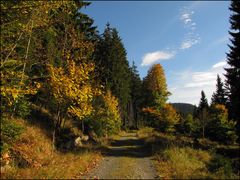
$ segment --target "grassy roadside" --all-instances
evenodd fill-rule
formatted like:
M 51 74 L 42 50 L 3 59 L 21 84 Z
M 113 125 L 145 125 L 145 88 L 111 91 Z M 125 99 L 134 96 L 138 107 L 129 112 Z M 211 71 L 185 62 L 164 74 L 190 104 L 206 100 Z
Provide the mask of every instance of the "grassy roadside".
M 199 139 L 200 144 L 196 147 L 194 140 L 188 137 L 168 135 L 156 132 L 151 128 L 143 128 L 138 131 L 138 136 L 145 139 L 146 143 L 147 143 L 152 147 L 152 151 L 154 155 L 154 163 L 158 174 L 160 178 L 167 179 L 200 179 L 204 178 L 211 179 L 239 179 L 239 165 L 235 165 L 239 161 L 239 157 L 231 158 L 217 153 L 219 149 L 225 149 L 225 151 L 235 152 L 236 156 L 236 151 L 239 146 L 227 146 L 221 145 L 217 143 Z
M 10 158 L 10 165 L 9 167 L 1 170 L 1 179 L 15 179 L 19 178 L 30 179 L 55 179 L 64 178 L 69 179 L 76 178 L 80 178 L 81 175 L 87 172 L 92 168 L 97 165 L 97 162 L 102 158 L 101 154 L 97 151 L 90 148 L 85 150 L 80 151 L 76 150 L 68 153 L 63 153 L 56 151 L 52 154 L 52 149 L 51 140 L 41 128 L 27 123 L 26 121 L 17 118 L 16 122 L 25 128 L 24 133 L 22 133 L 20 137 L 13 147 L 11 147 L 9 152 Z

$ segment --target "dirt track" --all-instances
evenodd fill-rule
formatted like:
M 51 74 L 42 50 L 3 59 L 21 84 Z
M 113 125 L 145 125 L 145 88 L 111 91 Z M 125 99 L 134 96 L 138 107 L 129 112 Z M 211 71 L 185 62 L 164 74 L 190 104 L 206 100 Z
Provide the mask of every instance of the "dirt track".
M 136 135 L 136 133 L 128 133 L 122 136 L 117 140 L 113 141 L 109 147 L 104 151 L 104 158 L 97 168 L 94 169 L 83 178 L 115 179 L 153 179 L 157 177 L 151 158 L 151 148 L 146 146 L 143 140 L 139 139 Z

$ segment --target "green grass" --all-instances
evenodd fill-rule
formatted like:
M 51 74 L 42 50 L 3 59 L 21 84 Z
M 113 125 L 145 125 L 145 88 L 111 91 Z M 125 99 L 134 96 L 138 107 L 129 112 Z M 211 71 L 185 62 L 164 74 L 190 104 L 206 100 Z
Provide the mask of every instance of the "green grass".
M 155 156 L 155 161 L 154 161 L 159 177 L 165 179 L 173 178 L 178 179 L 200 179 L 204 178 L 211 179 L 235 179 L 239 178 L 239 175 L 233 173 L 232 163 L 231 159 L 215 153 L 215 152 L 208 150 L 195 149 L 190 146 L 178 146 L 178 143 L 174 143 L 174 141 L 170 141 L 174 137 L 168 137 L 164 139 L 162 134 L 162 139 L 158 143 L 153 146 L 153 150 L 155 153 L 154 158 Z

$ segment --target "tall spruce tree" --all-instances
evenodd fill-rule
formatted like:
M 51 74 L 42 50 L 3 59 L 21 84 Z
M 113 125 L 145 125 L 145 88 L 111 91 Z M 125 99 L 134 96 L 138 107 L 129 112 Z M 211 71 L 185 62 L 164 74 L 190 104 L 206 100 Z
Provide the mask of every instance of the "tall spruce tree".
M 137 65 L 136 67 L 134 60 L 131 69 L 130 67 L 131 77 L 131 95 L 133 110 L 134 115 L 133 116 L 135 122 L 135 126 L 137 127 L 140 119 L 140 112 L 141 107 L 140 107 L 142 100 L 142 82 L 137 69 Z
M 207 123 L 208 113 L 208 108 L 209 108 L 207 99 L 205 94 L 203 90 L 201 92 L 201 97 L 198 108 L 198 115 L 202 128 L 202 137 L 205 138 L 205 128 Z
M 108 23 L 104 32 L 98 43 L 95 55 L 95 59 L 98 71 L 99 76 L 106 89 L 110 89 L 114 95 L 119 99 L 121 116 L 124 121 L 124 126 L 126 126 L 128 117 L 127 112 L 127 105 L 130 99 L 130 70 L 126 55 L 126 51 L 123 44 L 121 39 L 118 34 L 118 32 L 115 28 L 111 28 Z
M 106 89 L 110 89 L 110 83 L 112 67 L 112 62 L 110 58 L 110 51 L 112 47 L 112 28 L 111 28 L 109 23 L 107 23 L 106 27 L 103 34 L 99 38 L 98 42 L 97 42 L 95 51 L 94 55 L 94 59 L 96 66 L 96 73 L 99 78 L 101 82 L 105 87 Z
M 240 1 L 232 1 L 229 9 L 230 9 L 232 13 L 230 17 L 231 29 L 232 30 L 228 32 L 231 36 L 231 45 L 229 45 L 230 50 L 227 54 L 227 62 L 229 66 L 229 67 L 225 69 L 226 71 L 226 85 L 228 89 L 229 105 L 229 112 L 230 118 L 235 120 L 237 123 L 236 128 L 237 126 L 238 137 L 240 134 L 240 103 Z
M 216 88 L 216 92 L 213 93 L 211 100 L 211 104 L 219 104 L 226 105 L 226 101 L 227 101 L 226 97 L 226 93 L 224 87 L 224 85 L 219 75 L 217 75 L 217 81 Z

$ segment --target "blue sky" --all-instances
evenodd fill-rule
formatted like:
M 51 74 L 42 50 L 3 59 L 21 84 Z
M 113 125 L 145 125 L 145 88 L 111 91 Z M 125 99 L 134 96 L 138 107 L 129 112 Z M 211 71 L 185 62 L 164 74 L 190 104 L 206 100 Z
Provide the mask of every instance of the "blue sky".
M 164 68 L 169 91 L 173 94 L 169 98 L 169 102 L 185 102 L 194 104 L 198 104 L 201 90 L 205 91 L 209 101 L 215 88 L 216 77 L 219 73 L 223 79 L 224 67 L 226 67 L 226 57 L 225 53 L 228 52 L 228 48 L 229 38 L 228 31 L 230 27 L 229 20 L 230 12 L 228 8 L 230 3 L 229 1 L 212 1 L 177 1 L 173 2 L 169 1 L 99 1 L 95 1 L 89 6 L 82 11 L 95 20 L 95 24 L 98 28 L 99 32 L 103 33 L 106 23 L 109 22 L 112 27 L 116 27 L 121 37 L 127 52 L 127 57 L 131 66 L 133 60 L 138 67 L 141 78 L 145 77 L 149 68 L 155 63 L 160 63 Z

